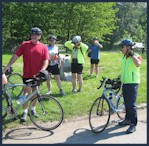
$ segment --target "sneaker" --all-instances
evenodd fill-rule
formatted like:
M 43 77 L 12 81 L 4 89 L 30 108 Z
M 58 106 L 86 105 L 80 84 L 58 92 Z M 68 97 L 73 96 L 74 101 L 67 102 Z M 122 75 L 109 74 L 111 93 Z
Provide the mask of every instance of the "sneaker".
M 63 90 L 60 90 L 60 94 L 64 96 L 67 95 Z
M 49 91 L 45 94 L 48 95 L 53 94 L 51 93 L 53 92 Z
M 34 117 L 38 118 L 38 115 L 36 111 L 35 110 L 31 110 L 31 114 L 35 116 Z
M 73 89 L 72 92 L 75 93 L 77 92 L 76 89 Z
M 130 121 L 126 120 L 122 120 L 124 121 L 119 122 L 118 125 L 123 126 L 130 125 Z
M 133 124 L 132 123 L 128 129 L 127 129 L 126 133 L 128 134 L 132 133 L 136 131 L 136 126 Z
M 81 92 L 83 90 L 79 89 L 78 88 L 77 92 Z
M 20 120 L 22 121 L 20 122 L 26 122 L 27 117 L 27 113 L 23 112 L 22 116 Z

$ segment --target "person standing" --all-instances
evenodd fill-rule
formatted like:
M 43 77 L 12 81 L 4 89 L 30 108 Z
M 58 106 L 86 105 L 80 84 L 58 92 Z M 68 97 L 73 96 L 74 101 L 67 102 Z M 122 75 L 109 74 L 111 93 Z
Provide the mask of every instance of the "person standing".
M 82 77 L 83 65 L 85 63 L 84 58 L 86 51 L 87 53 L 88 47 L 86 44 L 82 43 L 81 37 L 79 36 L 74 36 L 72 39 L 72 41 L 68 41 L 64 43 L 64 46 L 70 50 L 71 50 L 71 65 L 72 81 L 72 85 L 73 87 L 72 92 L 76 93 L 77 92 L 81 92 L 82 90 L 83 81 Z M 77 79 L 79 83 L 79 87 L 77 91 L 76 89 L 77 83 Z
M 140 81 L 140 66 L 142 62 L 142 57 L 138 54 L 133 51 L 132 47 L 134 44 L 131 39 L 126 39 L 122 41 L 121 41 L 120 45 L 122 50 L 123 55 L 124 54 L 122 58 L 121 75 L 121 81 L 123 85 L 122 88 L 122 94 L 123 94 L 126 111 L 125 120 L 122 121 L 118 123 L 119 125 L 124 126 L 129 125 L 129 127 L 126 132 L 127 134 L 132 133 L 136 131 L 137 119 L 137 111 L 136 102 L 137 98 L 138 88 Z
M 55 79 L 57 83 L 58 88 L 59 88 L 61 96 L 62 95 L 66 95 L 66 94 L 62 89 L 62 87 L 60 77 L 60 71 L 61 63 L 61 59 L 59 55 L 59 50 L 57 45 L 56 44 L 56 38 L 57 40 L 56 36 L 52 35 L 51 34 L 48 40 L 49 40 L 48 50 L 49 52 L 49 60 L 50 58 L 49 64 L 47 69 L 49 73 L 49 77 L 47 81 L 48 92 L 45 94 L 49 94 L 53 93 L 51 92 L 51 88 L 50 73 L 52 73 L 53 74 Z
M 91 77 L 94 69 L 95 67 L 96 79 L 98 76 L 99 70 L 98 66 L 100 59 L 100 49 L 104 47 L 99 43 L 99 42 L 97 37 L 95 37 L 94 39 L 93 37 L 92 44 L 89 49 L 89 52 L 91 52 L 90 61 L 91 66 L 90 67 L 90 75 Z
M 33 27 L 31 30 L 31 40 L 23 42 L 12 57 L 9 62 L 7 66 L 4 68 L 4 72 L 5 72 L 10 69 L 10 68 L 15 61 L 21 56 L 23 56 L 23 83 L 26 84 L 26 80 L 34 78 L 35 75 L 39 74 L 40 71 L 46 70 L 46 69 L 48 65 L 49 58 L 48 49 L 44 44 L 40 42 L 41 37 L 42 33 L 41 29 L 37 27 Z M 27 118 L 28 108 L 28 103 L 25 103 L 23 106 L 23 113 L 21 119 L 22 122 L 25 122 Z M 26 86 L 24 88 L 24 92 L 25 98 L 30 92 L 32 87 Z M 38 115 L 35 110 L 35 105 L 34 105 L 31 110 L 32 110 L 32 114 L 36 117 L 38 117 Z M 35 88 L 32 88 L 32 92 L 35 91 Z M 32 98 L 34 98 L 37 96 L 35 95 L 36 96 Z

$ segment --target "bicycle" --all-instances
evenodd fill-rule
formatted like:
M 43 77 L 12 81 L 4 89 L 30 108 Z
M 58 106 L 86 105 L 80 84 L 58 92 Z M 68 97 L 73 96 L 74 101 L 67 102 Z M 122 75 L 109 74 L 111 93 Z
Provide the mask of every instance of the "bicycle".
M 42 81 L 40 81 L 34 78 L 35 79 L 31 79 L 27 80 L 27 84 L 7 84 L 3 87 L 2 92 L 3 97 L 2 98 L 2 117 L 3 121 L 12 119 L 13 120 L 17 119 L 18 115 L 17 113 L 20 107 L 22 107 L 22 105 L 30 100 L 35 94 L 37 95 L 36 98 L 32 99 L 29 106 L 29 115 L 30 119 L 34 125 L 43 130 L 47 131 L 52 130 L 56 128 L 62 123 L 64 115 L 64 112 L 62 107 L 60 103 L 54 97 L 47 95 L 41 95 L 39 90 L 38 86 L 41 85 Z M 36 90 L 28 95 L 24 101 L 23 101 L 18 105 L 17 103 L 18 99 L 12 99 L 9 93 L 8 87 L 16 87 L 18 86 L 24 86 L 22 87 L 28 86 L 35 87 L 36 89 Z M 34 116 L 31 111 L 31 108 L 33 104 L 34 106 L 36 102 L 36 112 L 38 113 L 38 117 L 34 117 Z M 8 117 L 8 119 L 5 118 Z
M 23 84 L 23 79 L 22 81 L 23 78 L 21 74 L 13 72 L 13 67 L 10 67 L 10 68 L 9 72 L 8 69 L 5 73 L 5 74 L 7 77 L 8 83 L 12 84 L 16 84 L 20 83 Z M 11 96 L 14 96 L 19 97 L 23 92 L 23 86 L 12 86 L 13 87 L 9 88 L 9 91 L 11 88 Z M 5 67 L 4 64 L 3 67 Z
M 116 79 L 110 80 L 112 79 L 107 79 L 106 77 L 102 77 L 101 83 L 99 87 L 96 89 L 100 89 L 102 86 L 104 89 L 102 95 L 95 100 L 92 105 L 90 109 L 89 116 L 89 123 L 91 130 L 95 133 L 100 133 L 105 130 L 105 129 L 108 125 L 110 118 L 111 114 L 116 113 L 120 119 L 124 119 L 125 117 L 125 113 L 126 113 L 125 109 L 124 100 L 122 95 L 118 94 L 120 90 L 122 85 L 120 80 L 120 76 L 119 75 Z

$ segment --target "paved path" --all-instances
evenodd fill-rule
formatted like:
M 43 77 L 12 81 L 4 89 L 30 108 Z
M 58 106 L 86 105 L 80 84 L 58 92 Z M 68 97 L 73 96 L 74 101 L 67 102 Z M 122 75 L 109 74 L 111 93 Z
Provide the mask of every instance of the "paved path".
M 88 117 L 84 118 L 79 118 L 68 122 L 64 122 L 61 126 L 51 132 L 43 131 L 42 131 L 38 129 L 37 130 L 35 126 L 25 127 L 19 127 L 15 129 L 7 129 L 7 131 L 3 132 L 3 136 L 2 143 L 5 144 L 57 144 L 147 144 L 147 113 L 146 108 L 144 109 L 139 109 L 138 112 L 138 122 L 137 131 L 131 134 L 125 134 L 125 130 L 126 131 L 128 127 L 121 127 L 116 124 L 119 120 L 117 116 L 115 114 L 111 116 L 110 124 L 106 129 L 106 130 L 99 134 L 94 134 L 90 129 L 88 121 Z

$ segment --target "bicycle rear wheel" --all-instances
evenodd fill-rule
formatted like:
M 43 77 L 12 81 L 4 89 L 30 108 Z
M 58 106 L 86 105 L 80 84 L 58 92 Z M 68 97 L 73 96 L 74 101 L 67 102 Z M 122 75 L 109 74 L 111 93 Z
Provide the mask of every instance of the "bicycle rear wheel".
M 120 119 L 124 120 L 125 118 L 126 111 L 125 108 L 124 100 L 123 96 L 119 96 L 118 100 L 117 101 L 117 107 L 118 111 L 117 114 Z
M 4 119 L 7 115 L 7 113 L 8 103 L 4 93 L 2 95 L 2 119 Z
M 30 118 L 34 125 L 35 125 L 39 128 L 43 130 L 50 131 L 48 130 L 52 130 L 56 128 L 62 123 L 64 115 L 63 109 L 59 102 L 53 97 L 44 95 L 43 96 L 42 94 L 40 99 L 36 98 L 31 101 L 30 106 L 29 114 Z M 35 105 L 36 102 L 36 111 L 38 115 L 38 117 L 36 117 L 32 114 L 31 109 L 32 106 Z
M 9 75 L 8 78 L 8 83 L 13 84 L 23 84 L 23 82 L 22 78 L 23 78 L 21 74 L 17 73 L 13 73 Z M 22 94 L 23 90 L 23 86 L 14 86 L 16 87 L 12 87 L 8 89 L 12 91 L 10 91 L 12 97 L 15 97 L 13 96 L 18 97 Z
M 102 97 L 100 97 L 96 99 L 92 105 L 90 110 L 89 117 L 89 124 L 91 128 L 91 130 L 95 133 L 99 133 L 103 131 L 107 126 L 109 122 L 110 116 L 110 107 L 109 103 L 106 98 Z

